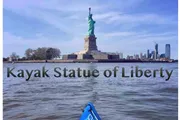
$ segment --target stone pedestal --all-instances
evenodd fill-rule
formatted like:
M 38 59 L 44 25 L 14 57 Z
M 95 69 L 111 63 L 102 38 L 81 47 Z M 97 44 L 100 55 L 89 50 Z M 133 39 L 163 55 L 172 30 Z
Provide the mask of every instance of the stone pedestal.
M 78 54 L 77 60 L 78 59 L 93 59 L 93 56 L 89 54 Z
M 71 60 L 69 59 L 73 60 L 71 59 L 77 59 L 77 55 L 75 54 L 69 54 L 67 55 L 63 55 L 62 58 L 64 60 Z
M 94 36 L 87 36 L 83 39 L 85 40 L 84 46 L 84 50 L 87 52 L 95 50 L 95 51 L 98 50 L 96 43 L 96 39 L 98 39 Z

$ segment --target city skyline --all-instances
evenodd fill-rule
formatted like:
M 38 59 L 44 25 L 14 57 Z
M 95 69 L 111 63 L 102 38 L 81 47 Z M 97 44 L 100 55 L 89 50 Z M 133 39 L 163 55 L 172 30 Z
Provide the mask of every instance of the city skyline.
M 165 48 L 164 52 L 160 53 L 159 52 L 158 45 L 159 44 L 155 43 L 155 49 L 153 50 L 154 49 L 149 49 L 148 47 L 147 52 L 147 53 L 142 52 L 138 54 L 136 53 L 133 55 L 127 55 L 127 57 L 125 58 L 130 59 L 144 59 L 148 60 L 149 59 L 158 60 L 162 59 L 161 60 L 169 59 L 173 59 L 171 57 L 171 48 L 170 44 L 165 44 L 164 48 Z
M 52 2 L 48 1 L 44 1 L 39 3 L 33 0 L 29 1 L 25 1 L 19 0 L 15 2 L 8 0 L 4 2 L 3 10 L 4 30 L 3 47 L 4 57 L 8 57 L 12 52 L 16 52 L 19 56 L 24 56 L 24 53 L 27 48 L 48 47 L 56 47 L 60 49 L 63 54 L 70 53 L 81 50 L 83 47 L 84 41 L 83 39 L 87 32 L 87 10 L 90 5 L 92 8 L 94 19 L 96 20 L 96 24 L 95 33 L 97 37 L 97 43 L 99 50 L 107 52 L 122 52 L 123 56 L 132 55 L 139 53 L 146 53 L 147 49 L 152 48 L 150 51 L 154 50 L 154 41 L 159 45 L 159 53 L 165 53 L 165 44 L 171 44 L 171 58 L 177 59 L 177 44 L 178 40 L 177 35 L 177 1 L 171 1 L 165 0 L 163 4 L 158 0 L 154 1 L 146 0 L 127 0 L 126 2 L 118 1 L 97 2 L 96 0 L 85 2 L 83 1 L 79 2 L 79 1 L 69 4 L 65 1 L 57 2 L 56 0 Z M 16 3 L 21 2 L 21 5 Z M 62 7 L 65 5 L 67 7 Z

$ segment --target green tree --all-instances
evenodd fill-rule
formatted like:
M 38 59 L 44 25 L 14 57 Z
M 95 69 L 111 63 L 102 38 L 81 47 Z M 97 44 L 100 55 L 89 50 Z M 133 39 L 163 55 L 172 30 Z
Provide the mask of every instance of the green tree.
M 46 58 L 50 60 L 51 59 L 55 58 L 60 57 L 60 50 L 56 48 L 49 48 L 46 52 Z
M 35 50 L 35 58 L 39 60 L 45 60 L 46 58 L 46 52 L 48 48 L 44 47 L 40 48 L 39 48 Z
M 13 61 L 15 61 L 19 59 L 19 55 L 17 55 L 14 51 L 10 56 Z
M 52 59 L 58 57 L 60 57 L 60 53 L 61 53 L 59 49 L 55 48 L 50 48 L 44 47 L 40 48 L 41 47 L 37 48 L 38 49 L 34 50 L 30 48 L 25 51 L 25 55 L 28 60 L 39 60 Z
M 30 48 L 25 51 L 25 55 L 28 60 L 32 60 L 35 55 L 34 56 L 35 52 L 33 49 Z

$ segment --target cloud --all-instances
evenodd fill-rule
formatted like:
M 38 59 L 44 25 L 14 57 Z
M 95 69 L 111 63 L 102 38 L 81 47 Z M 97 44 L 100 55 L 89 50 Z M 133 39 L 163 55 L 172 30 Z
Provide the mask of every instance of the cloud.
M 131 36 L 137 33 L 131 32 L 119 32 L 118 30 L 118 32 L 104 33 L 104 36 L 107 37 L 116 37 L 120 36 L 121 37 L 128 36 L 132 35 Z
M 100 14 L 97 14 L 93 17 L 97 20 L 103 21 L 105 23 L 110 24 L 114 23 L 127 24 L 131 23 L 135 24 L 139 23 L 137 24 L 173 24 L 177 23 L 177 19 L 176 19 L 172 16 L 163 16 L 156 14 L 153 13 L 149 14 L 151 13 L 141 14 L 131 14 L 115 12 L 111 11 L 113 12 L 104 13 Z
M 134 32 L 130 31 L 132 32 L 128 31 L 130 32 L 121 31 L 123 32 L 119 31 L 118 32 L 114 31 L 116 32 L 101 33 L 98 34 L 105 36 L 103 37 L 130 37 L 131 36 L 141 38 L 156 37 L 163 37 L 172 36 L 176 36 L 177 38 L 177 33 L 171 32 L 166 32 L 154 33 L 150 33 L 146 31 L 140 32 Z
M 121 13 L 115 12 L 110 12 L 106 13 L 103 13 L 94 15 L 94 19 L 99 20 L 105 20 L 115 16 L 117 16 Z
M 79 51 L 83 49 L 83 38 L 81 38 L 82 40 L 79 39 L 78 36 L 73 38 L 71 41 L 67 41 L 61 42 L 61 37 L 58 38 L 54 41 L 53 41 L 49 38 L 45 37 L 47 36 L 41 36 L 43 35 L 39 34 L 34 38 L 32 39 L 28 39 L 21 36 L 17 36 L 12 34 L 8 32 L 4 32 L 3 35 L 3 47 L 4 56 L 8 56 L 9 55 L 13 52 L 16 51 L 18 55 L 19 53 L 21 57 L 23 56 L 26 49 L 30 48 L 35 49 L 39 47 L 52 47 L 59 48 L 62 52 L 64 54 L 71 53 Z

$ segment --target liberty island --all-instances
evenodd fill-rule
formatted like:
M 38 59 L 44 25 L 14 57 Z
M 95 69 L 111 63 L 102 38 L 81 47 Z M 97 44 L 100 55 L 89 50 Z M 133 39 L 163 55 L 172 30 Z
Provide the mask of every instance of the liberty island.
M 92 60 L 106 60 L 111 59 L 111 60 L 115 59 L 119 59 L 119 55 L 114 53 L 110 53 L 112 54 L 106 52 L 102 52 L 99 50 L 98 49 L 96 42 L 97 37 L 95 35 L 95 31 L 94 33 L 95 27 L 95 23 L 96 23 L 93 19 L 93 14 L 91 12 L 91 8 L 89 8 L 88 23 L 88 33 L 86 37 L 84 39 L 84 50 L 70 54 L 67 55 L 63 55 L 63 60 L 73 60 L 71 59 L 83 60 L 87 59 Z

